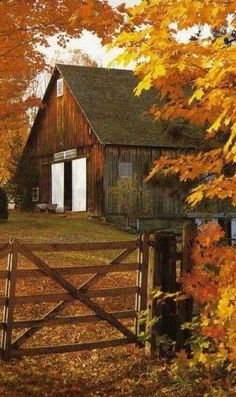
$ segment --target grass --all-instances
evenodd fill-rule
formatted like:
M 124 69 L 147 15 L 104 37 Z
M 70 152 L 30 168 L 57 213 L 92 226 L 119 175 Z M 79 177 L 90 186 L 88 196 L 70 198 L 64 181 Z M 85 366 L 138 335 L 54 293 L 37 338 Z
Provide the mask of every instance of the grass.
M 97 218 L 90 217 L 86 214 L 46 214 L 11 212 L 8 222 L 2 221 L 0 224 L 0 240 L 3 241 L 13 237 L 18 239 L 21 241 L 34 241 L 41 242 L 56 241 L 71 242 L 104 241 L 129 240 L 134 239 L 134 236 L 118 229 Z

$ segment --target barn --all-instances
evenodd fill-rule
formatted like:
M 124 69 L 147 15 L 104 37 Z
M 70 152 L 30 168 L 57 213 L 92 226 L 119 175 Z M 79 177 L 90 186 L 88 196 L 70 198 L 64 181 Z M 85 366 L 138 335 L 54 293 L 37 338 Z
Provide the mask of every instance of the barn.
M 201 139 L 193 138 L 182 128 L 181 133 L 172 125 L 161 122 L 154 122 L 149 112 L 150 106 L 157 101 L 155 92 L 147 91 L 139 97 L 134 96 L 133 91 L 137 83 L 132 71 L 126 70 L 76 66 L 57 64 L 54 71 L 31 130 L 22 158 L 27 161 L 27 170 L 33 169 L 34 175 L 32 186 L 25 186 L 25 189 L 33 189 L 33 199 L 35 203 L 44 203 L 55 204 L 58 212 L 70 211 L 77 212 L 89 211 L 94 214 L 102 214 L 108 217 L 122 216 L 116 196 L 112 189 L 118 182 L 135 176 L 142 191 L 148 191 L 151 204 L 145 217 L 164 219 L 175 218 L 183 213 L 183 205 L 180 197 L 174 194 L 168 186 L 152 183 L 144 183 L 143 178 L 148 172 L 154 160 L 164 154 L 175 155 L 184 151 L 194 150 L 200 145 Z M 141 203 L 140 216 L 145 213 Z

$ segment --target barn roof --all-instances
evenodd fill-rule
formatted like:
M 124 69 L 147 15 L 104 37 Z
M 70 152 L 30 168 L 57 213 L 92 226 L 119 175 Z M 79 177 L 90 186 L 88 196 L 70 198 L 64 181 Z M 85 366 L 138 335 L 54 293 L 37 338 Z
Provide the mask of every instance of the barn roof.
M 64 79 L 79 105 L 82 109 L 90 124 L 101 143 L 106 144 L 145 146 L 177 147 L 196 147 L 196 140 L 195 142 L 187 136 L 182 136 L 177 138 L 172 134 L 168 134 L 165 123 L 159 122 L 155 122 L 149 112 L 150 107 L 158 101 L 155 92 L 150 90 L 145 92 L 139 97 L 135 96 L 133 91 L 138 81 L 131 70 L 111 69 L 92 67 L 76 66 L 57 64 L 56 67 Z

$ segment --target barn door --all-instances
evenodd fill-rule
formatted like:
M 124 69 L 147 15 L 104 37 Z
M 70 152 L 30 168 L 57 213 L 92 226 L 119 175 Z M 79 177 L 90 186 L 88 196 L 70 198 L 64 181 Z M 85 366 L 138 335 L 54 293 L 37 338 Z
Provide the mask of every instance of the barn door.
M 79 212 L 86 211 L 87 209 L 87 175 L 86 158 L 81 158 L 72 161 L 72 211 Z
M 57 204 L 57 212 L 63 212 L 64 210 L 64 163 L 57 163 L 52 165 L 51 169 L 52 173 L 52 204 Z

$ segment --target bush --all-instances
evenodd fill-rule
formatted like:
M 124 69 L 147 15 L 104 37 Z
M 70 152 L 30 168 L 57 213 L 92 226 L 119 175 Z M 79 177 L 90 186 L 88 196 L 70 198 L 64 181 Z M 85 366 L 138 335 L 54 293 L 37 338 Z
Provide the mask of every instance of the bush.
M 8 219 L 8 200 L 7 195 L 5 191 L 1 186 L 0 189 L 0 219 Z

